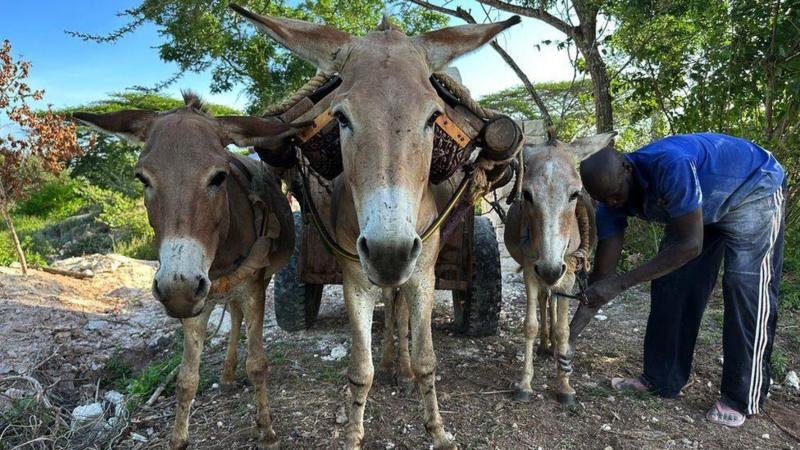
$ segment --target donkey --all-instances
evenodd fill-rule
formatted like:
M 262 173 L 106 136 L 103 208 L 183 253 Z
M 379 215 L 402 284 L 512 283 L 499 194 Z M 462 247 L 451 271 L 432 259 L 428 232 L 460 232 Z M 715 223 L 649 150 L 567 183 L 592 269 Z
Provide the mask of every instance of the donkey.
M 386 289 L 398 288 L 408 306 L 411 332 L 411 363 L 415 381 L 423 398 L 425 427 L 437 449 L 457 448 L 445 431 L 439 411 L 435 387 L 435 360 L 431 332 L 431 313 L 435 283 L 434 266 L 439 250 L 439 233 L 435 231 L 424 244 L 419 235 L 439 215 L 429 177 L 432 156 L 435 120 L 446 107 L 428 79 L 434 72 L 444 69 L 450 61 L 485 44 L 502 31 L 519 22 L 519 16 L 500 23 L 452 27 L 409 38 L 387 21 L 361 39 L 330 27 L 297 20 L 257 15 L 233 4 L 234 10 L 255 24 L 259 30 L 327 73 L 338 73 L 342 81 L 331 103 L 331 110 L 339 122 L 343 169 L 329 199 L 314 199 L 330 204 L 330 224 L 335 238 L 341 246 L 358 255 L 359 263 L 339 256 L 343 274 L 343 290 L 352 336 L 351 354 L 347 376 L 350 395 L 345 447 L 349 449 L 361 449 L 364 433 L 363 417 L 366 400 L 374 377 L 371 346 L 371 326 L 374 306 Z
M 160 263 L 152 285 L 153 294 L 163 305 L 169 316 L 181 319 L 184 333 L 183 355 L 176 388 L 177 404 L 170 446 L 174 449 L 187 448 L 190 407 L 198 386 L 198 371 L 208 319 L 216 300 L 227 300 L 232 323 L 221 381 L 224 386 L 234 386 L 237 363 L 237 348 L 242 320 L 246 322 L 247 344 L 246 372 L 255 389 L 259 448 L 272 448 L 278 444 L 271 424 L 266 383 L 268 368 L 262 338 L 266 286 L 272 274 L 285 264 L 293 251 L 294 227 L 290 208 L 275 179 L 262 164 L 226 151 L 227 144 L 270 146 L 300 130 L 294 125 L 278 124 L 255 118 L 230 116 L 213 118 L 206 113 L 200 100 L 191 93 L 184 93 L 184 107 L 165 112 L 130 110 L 106 114 L 74 113 L 72 117 L 82 123 L 145 145 L 135 169 L 135 176 L 144 186 L 144 200 L 150 224 L 154 230 Z M 216 282 L 233 278 L 241 282 L 226 295 L 214 295 Z M 259 206 L 252 202 L 250 180 L 263 179 Z M 260 229 L 262 221 L 268 226 Z
M 586 138 L 581 138 L 567 144 L 548 138 L 545 142 L 533 143 L 530 137 L 523 150 L 524 171 L 521 182 L 522 196 L 509 209 L 505 226 L 504 240 L 509 253 L 522 268 L 527 297 L 526 315 L 524 320 L 525 348 L 522 378 L 516 388 L 516 400 L 527 401 L 532 397 L 531 381 L 533 374 L 533 345 L 536 334 L 540 331 L 539 355 L 556 354 L 559 360 L 556 385 L 557 397 L 560 403 L 574 403 L 575 392 L 569 383 L 572 362 L 568 359 L 569 299 L 552 292 L 569 293 L 575 282 L 575 275 L 568 267 L 568 263 L 575 264 L 573 252 L 579 249 L 582 239 L 576 214 L 579 203 L 588 210 L 584 211 L 593 228 L 594 220 L 590 198 L 582 191 L 582 183 L 576 168 L 576 161 L 606 146 L 616 133 L 605 133 Z M 593 229 L 589 236 L 582 237 L 591 241 L 583 244 L 591 251 L 597 242 Z M 550 309 L 550 333 L 548 333 L 548 305 Z M 526 121 L 525 128 L 530 129 L 532 124 Z M 540 317 L 536 317 L 538 301 Z M 589 254 L 583 254 L 581 258 L 588 258 Z

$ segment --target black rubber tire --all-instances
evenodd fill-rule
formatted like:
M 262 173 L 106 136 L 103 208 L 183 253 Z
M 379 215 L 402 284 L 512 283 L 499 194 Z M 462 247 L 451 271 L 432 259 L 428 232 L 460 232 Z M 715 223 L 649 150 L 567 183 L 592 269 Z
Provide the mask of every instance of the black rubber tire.
M 490 220 L 486 217 L 475 217 L 473 241 L 473 261 L 471 285 L 468 291 L 452 291 L 454 311 L 454 323 L 456 331 L 469 336 L 489 336 L 497 333 L 502 300 L 502 279 L 499 246 L 494 228 Z
M 274 307 L 277 324 L 284 330 L 291 332 L 311 328 L 317 319 L 321 302 L 322 292 L 324 285 L 303 283 L 299 279 L 297 271 L 300 246 L 302 219 L 300 212 L 294 212 L 295 238 L 295 249 L 287 265 L 274 275 Z

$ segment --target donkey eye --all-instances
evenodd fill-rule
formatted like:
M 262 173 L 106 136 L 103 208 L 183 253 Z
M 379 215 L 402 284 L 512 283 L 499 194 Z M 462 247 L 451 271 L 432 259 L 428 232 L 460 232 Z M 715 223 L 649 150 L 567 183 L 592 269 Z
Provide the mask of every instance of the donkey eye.
M 524 200 L 530 203 L 532 203 L 533 202 L 532 193 L 530 192 L 531 191 L 525 190 L 522 192 Z
M 340 111 L 336 111 L 334 115 L 338 122 L 341 128 L 351 128 L 351 123 L 349 119 Z
M 578 190 L 570 195 L 570 201 L 575 201 L 579 197 L 580 193 Z
M 432 114 L 429 118 L 426 123 L 426 127 L 428 128 L 432 128 L 438 118 L 441 114 L 441 113 L 437 111 Z
M 208 187 L 220 187 L 225 181 L 228 175 L 224 172 L 217 172 L 219 173 L 215 174 L 209 182 Z
M 146 188 L 151 186 L 151 185 L 149 181 L 145 176 L 140 173 L 137 173 L 133 176 Z

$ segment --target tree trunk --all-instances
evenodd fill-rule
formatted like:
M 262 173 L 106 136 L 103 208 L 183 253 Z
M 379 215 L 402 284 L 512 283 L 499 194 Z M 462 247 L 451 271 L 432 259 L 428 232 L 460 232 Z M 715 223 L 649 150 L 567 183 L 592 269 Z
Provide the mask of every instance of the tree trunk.
M 587 67 L 591 77 L 593 89 L 596 119 L 596 128 L 598 133 L 601 133 L 613 131 L 614 127 L 612 107 L 612 99 L 610 91 L 610 82 L 607 68 L 596 46 L 592 46 L 583 54 L 586 59 Z
M 13 242 L 18 256 L 18 259 L 21 265 L 23 276 L 27 276 L 27 262 L 17 234 L 10 214 L 8 210 L 8 206 L 6 202 L 0 200 L 0 211 L 5 219 L 11 233 Z

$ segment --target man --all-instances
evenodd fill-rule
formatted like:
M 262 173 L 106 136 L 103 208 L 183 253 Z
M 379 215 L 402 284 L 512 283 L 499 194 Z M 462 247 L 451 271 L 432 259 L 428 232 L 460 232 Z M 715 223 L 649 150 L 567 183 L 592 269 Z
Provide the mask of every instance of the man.
M 612 386 L 617 389 L 645 390 L 667 398 L 676 397 L 689 378 L 694 349 L 702 315 L 724 258 L 723 291 L 724 302 L 723 351 L 724 359 L 720 398 L 706 416 L 712 422 L 733 427 L 742 426 L 747 415 L 757 414 L 766 397 L 770 382 L 769 364 L 775 328 L 783 248 L 785 174 L 782 167 L 769 152 L 746 140 L 713 133 L 700 133 L 663 138 L 629 154 L 621 154 L 610 148 L 605 148 L 581 162 L 580 171 L 586 191 L 600 203 L 597 210 L 598 244 L 595 265 L 586 294 L 588 306 L 600 307 L 632 286 L 651 280 L 651 308 L 644 344 L 643 374 L 639 378 L 613 379 Z M 667 224 L 659 252 L 654 258 L 626 273 L 616 275 L 615 270 L 623 244 L 628 215 Z

